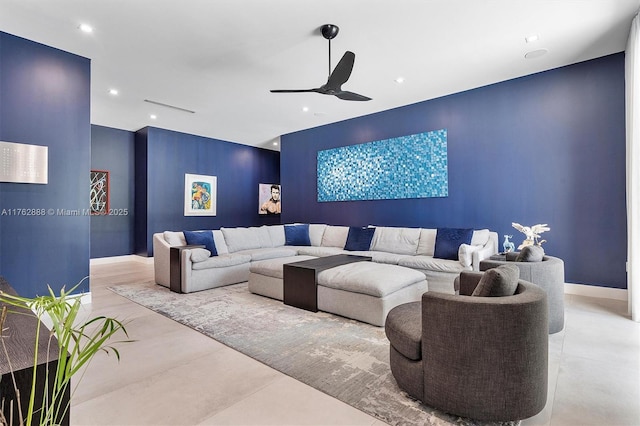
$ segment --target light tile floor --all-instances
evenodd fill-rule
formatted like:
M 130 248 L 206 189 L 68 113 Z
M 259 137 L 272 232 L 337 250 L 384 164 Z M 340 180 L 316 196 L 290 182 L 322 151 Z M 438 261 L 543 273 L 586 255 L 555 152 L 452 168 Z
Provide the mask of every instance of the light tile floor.
M 121 360 L 101 354 L 96 357 L 85 373 L 74 395 L 71 416 L 72 425 L 382 425 L 381 421 L 274 370 L 201 334 L 108 291 L 107 286 L 153 281 L 153 265 L 146 263 L 128 261 L 91 266 L 91 283 L 92 303 L 86 306 L 88 315 L 104 314 L 128 321 L 127 328 L 134 343 L 120 345 Z M 640 425 L 640 324 L 631 321 L 626 314 L 626 302 L 567 295 L 565 330 L 550 336 L 549 393 L 547 406 L 539 415 L 522 421 L 523 426 Z

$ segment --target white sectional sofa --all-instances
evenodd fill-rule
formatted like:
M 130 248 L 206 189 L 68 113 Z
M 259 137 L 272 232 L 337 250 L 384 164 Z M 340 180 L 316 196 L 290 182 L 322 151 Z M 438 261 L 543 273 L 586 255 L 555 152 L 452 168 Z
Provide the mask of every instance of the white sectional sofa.
M 208 250 L 200 248 L 181 250 L 181 291 L 187 293 L 247 281 L 249 277 L 251 263 L 262 260 L 300 256 L 318 257 L 346 253 L 371 256 L 373 262 L 403 266 L 422 272 L 427 279 L 429 291 L 455 293 L 454 282 L 456 276 L 463 270 L 479 270 L 479 262 L 498 252 L 498 234 L 487 229 L 474 230 L 470 244 L 463 244 L 458 247 L 458 258 L 453 260 L 434 257 L 436 250 L 437 229 L 398 227 L 376 227 L 368 250 L 354 251 L 344 250 L 350 228 L 346 226 L 338 226 L 322 224 L 312 224 L 308 226 L 309 245 L 286 245 L 285 225 L 238 228 L 223 228 L 211 231 L 218 255 L 211 257 Z M 155 282 L 166 287 L 170 286 L 170 246 L 186 246 L 187 242 L 182 231 L 167 231 L 153 235 Z

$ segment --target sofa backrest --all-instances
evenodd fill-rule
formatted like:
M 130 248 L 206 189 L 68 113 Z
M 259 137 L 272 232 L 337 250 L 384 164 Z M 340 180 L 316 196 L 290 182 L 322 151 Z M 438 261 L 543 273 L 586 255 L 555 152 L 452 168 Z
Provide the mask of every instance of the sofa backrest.
M 420 228 L 392 227 L 375 227 L 375 231 L 371 243 L 370 250 L 399 254 L 415 255 L 417 253 L 421 232 Z
M 186 240 L 182 231 L 164 231 L 163 234 L 164 240 L 171 246 L 180 246 L 187 245 Z M 213 235 L 214 241 L 216 248 L 217 254 L 228 254 L 229 252 L 223 235 L 220 230 L 213 230 Z
M 227 246 L 230 253 L 236 252 L 242 250 L 256 249 L 260 248 L 273 247 L 273 245 L 269 231 L 265 225 L 261 227 L 254 227 L 220 228 L 224 237 Z

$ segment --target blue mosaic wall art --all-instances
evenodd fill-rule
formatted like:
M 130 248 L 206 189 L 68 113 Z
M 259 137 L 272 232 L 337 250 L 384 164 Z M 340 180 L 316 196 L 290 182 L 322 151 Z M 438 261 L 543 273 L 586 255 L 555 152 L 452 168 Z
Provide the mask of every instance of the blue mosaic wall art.
M 440 197 L 448 197 L 447 136 L 447 129 L 434 131 L 321 151 L 317 152 L 317 186 L 319 202 Z

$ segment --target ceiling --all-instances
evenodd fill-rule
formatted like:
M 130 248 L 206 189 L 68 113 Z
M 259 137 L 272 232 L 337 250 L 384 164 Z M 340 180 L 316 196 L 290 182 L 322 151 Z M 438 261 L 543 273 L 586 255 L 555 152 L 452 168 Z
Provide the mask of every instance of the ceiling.
M 132 131 L 151 126 L 276 150 L 280 135 L 406 105 L 618 52 L 624 51 L 632 18 L 640 8 L 640 0 L 288 0 L 0 0 L 0 30 L 92 59 L 91 60 L 91 123 Z M 354 72 L 342 88 L 374 98 L 367 102 L 353 102 L 315 93 L 273 94 L 270 89 L 295 89 L 320 87 L 328 77 L 328 44 L 318 29 L 327 22 L 340 26 L 340 32 L 332 42 L 332 67 L 347 49 L 356 53 Z M 524 54 L 546 48 L 547 53 L 527 60 Z M 145 99 L 189 110 L 193 113 L 145 102 Z M 78 28 L 83 23 L 93 26 L 93 33 L 84 33 Z M 538 41 L 527 42 L 525 37 L 537 35 Z M 117 96 L 109 93 L 111 88 L 119 90 Z

